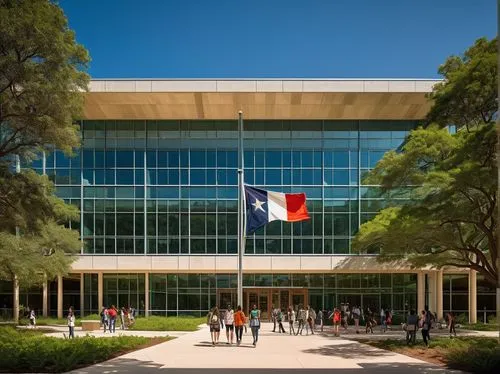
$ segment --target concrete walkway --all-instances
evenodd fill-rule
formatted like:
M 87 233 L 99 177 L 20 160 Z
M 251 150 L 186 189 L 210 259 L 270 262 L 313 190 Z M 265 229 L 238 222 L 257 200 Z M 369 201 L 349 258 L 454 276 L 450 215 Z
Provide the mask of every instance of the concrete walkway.
M 96 373 L 138 373 L 161 372 L 181 374 L 199 373 L 210 374 L 222 374 L 232 372 L 236 369 L 243 374 L 255 373 L 260 374 L 283 372 L 296 374 L 309 373 L 328 373 L 334 370 L 349 370 L 349 374 L 363 370 L 375 373 L 456 373 L 425 362 L 395 353 L 382 350 L 351 340 L 324 335 L 292 336 L 270 332 L 273 327 L 269 324 L 263 324 L 257 347 L 252 346 L 252 339 L 250 331 L 243 336 L 243 344 L 238 347 L 234 345 L 226 345 L 225 329 L 221 331 L 220 344 L 212 347 L 209 330 L 205 327 L 193 333 L 185 334 L 174 340 L 118 357 L 112 360 L 72 372 L 77 374 Z

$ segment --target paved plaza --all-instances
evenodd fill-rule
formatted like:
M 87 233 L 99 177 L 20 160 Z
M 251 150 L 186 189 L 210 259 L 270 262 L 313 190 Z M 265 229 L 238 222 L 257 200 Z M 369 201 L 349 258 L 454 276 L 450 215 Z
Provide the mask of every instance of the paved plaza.
M 179 335 L 177 339 L 127 354 L 100 364 L 74 371 L 79 374 L 94 373 L 139 373 L 158 372 L 186 374 L 201 372 L 211 374 L 228 372 L 237 369 L 244 374 L 257 373 L 261 374 L 282 372 L 305 373 L 326 373 L 335 370 L 353 373 L 361 370 L 374 373 L 458 373 L 403 355 L 378 349 L 349 339 L 349 334 L 345 337 L 334 337 L 328 334 L 293 336 L 271 332 L 272 328 L 271 324 L 263 324 L 258 345 L 254 349 L 250 330 L 243 336 L 243 344 L 239 347 L 226 344 L 225 330 L 221 331 L 220 343 L 216 346 L 212 346 L 208 328 L 204 327 L 196 332 Z

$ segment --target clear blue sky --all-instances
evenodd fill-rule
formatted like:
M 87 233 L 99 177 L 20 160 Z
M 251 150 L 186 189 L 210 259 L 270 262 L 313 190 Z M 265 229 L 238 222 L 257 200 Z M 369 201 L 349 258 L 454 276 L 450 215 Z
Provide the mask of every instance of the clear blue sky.
M 304 78 L 436 78 L 438 66 L 451 54 L 460 54 L 480 36 L 496 36 L 496 0 L 231 0 L 60 0 L 72 27 L 76 32 L 77 40 L 89 49 L 92 59 L 89 72 L 95 78 L 266 78 L 274 77 Z

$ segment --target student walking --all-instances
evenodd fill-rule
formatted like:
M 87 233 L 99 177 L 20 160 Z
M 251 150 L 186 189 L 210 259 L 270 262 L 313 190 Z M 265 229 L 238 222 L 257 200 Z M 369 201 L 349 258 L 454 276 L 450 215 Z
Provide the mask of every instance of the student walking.
M 34 309 L 31 309 L 29 315 L 30 326 L 34 329 L 36 328 L 36 317 Z
M 367 334 L 369 330 L 373 335 L 373 328 L 376 324 L 376 323 L 374 319 L 373 313 L 370 308 L 367 309 L 366 318 L 366 334 Z
M 125 309 L 123 306 L 120 310 L 120 329 L 123 330 L 125 329 Z
M 283 319 L 283 311 L 282 313 L 281 309 L 278 309 L 276 319 L 277 317 L 277 321 L 279 329 L 279 333 L 286 333 L 285 329 L 284 328 L 282 323 Z
M 207 324 L 209 325 L 211 334 L 212 344 L 214 347 L 217 343 L 218 344 L 220 333 L 221 322 L 219 310 L 217 306 L 214 306 L 210 312 L 207 317 Z
M 324 310 L 320 309 L 317 314 L 317 317 L 316 322 L 320 327 L 320 331 L 323 332 L 324 321 L 323 320 L 323 311 Z
M 236 341 L 238 347 L 241 344 L 244 325 L 245 325 L 246 316 L 244 314 L 242 310 L 242 306 L 238 305 L 236 313 L 234 313 L 234 323 L 236 335 Z
M 224 322 L 226 330 L 227 344 L 233 344 L 234 336 L 234 311 L 231 307 L 231 305 L 228 305 L 226 311 L 224 315 Z
M 303 308 L 302 305 L 299 305 L 298 313 L 297 314 L 298 326 L 297 330 L 296 335 L 302 335 L 302 330 L 303 330 L 306 319 L 306 312 Z
M 110 333 L 114 333 L 115 331 L 117 314 L 117 310 L 115 306 L 113 305 L 108 309 L 109 321 L 109 331 Z
M 292 306 L 289 306 L 287 315 L 289 324 L 289 331 L 290 335 L 295 335 L 294 325 L 295 321 L 295 312 Z
M 381 331 L 385 333 L 387 329 L 386 320 L 386 314 L 383 307 L 382 309 L 381 307 L 380 313 L 380 317 Z
M 275 331 L 277 323 L 277 318 L 278 310 L 273 304 L 272 306 L 271 319 L 273 323 L 273 331 L 271 332 L 277 332 Z
M 254 347 L 255 347 L 258 341 L 258 335 L 260 327 L 260 317 L 261 315 L 260 310 L 258 310 L 256 305 L 254 304 L 252 309 L 250 312 L 250 326 L 252 333 L 253 339 L 253 343 Z
M 422 336 L 425 346 L 428 347 L 429 333 L 430 325 L 429 321 L 430 319 L 428 314 L 425 310 L 421 310 L 421 315 L 420 324 Z
M 75 319 L 74 312 L 73 314 L 72 308 L 70 308 L 67 318 L 67 323 L 69 330 L 69 338 L 74 339 L 74 335 Z
M 315 335 L 314 334 L 314 326 L 316 318 L 316 314 L 314 310 L 314 309 L 309 306 L 307 306 L 307 322 L 311 330 L 311 334 Z M 306 331 L 307 333 L 307 330 Z
M 455 318 L 454 313 L 450 311 L 449 313 L 448 311 L 447 317 L 448 321 L 450 338 L 452 338 L 452 332 L 455 337 L 456 337 L 455 322 Z
M 339 309 L 338 308 L 334 308 L 334 310 L 329 318 L 332 318 L 333 323 L 334 327 L 334 334 L 335 336 L 339 336 L 339 327 L 341 323 L 341 313 Z
M 356 305 L 354 305 L 352 309 L 352 313 L 354 321 L 356 334 L 359 334 L 359 321 L 361 313 L 361 312 L 358 306 Z
M 103 306 L 100 314 L 101 318 L 101 323 L 104 329 L 104 333 L 105 333 L 108 325 L 108 317 L 109 317 L 108 313 L 108 309 L 104 307 Z

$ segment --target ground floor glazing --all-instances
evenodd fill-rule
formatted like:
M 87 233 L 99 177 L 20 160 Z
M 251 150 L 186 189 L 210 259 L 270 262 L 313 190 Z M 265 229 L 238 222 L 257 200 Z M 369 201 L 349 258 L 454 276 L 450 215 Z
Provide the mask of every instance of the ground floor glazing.
M 404 315 L 409 309 L 422 309 L 426 304 L 441 317 L 449 311 L 463 315 L 471 321 L 483 321 L 495 313 L 495 289 L 474 273 L 451 274 L 435 271 L 426 273 L 284 273 L 264 274 L 260 273 L 244 274 L 243 283 L 243 307 L 246 311 L 255 303 L 262 312 L 263 318 L 268 318 L 273 305 L 285 309 L 289 306 L 310 305 L 315 309 L 329 310 L 346 303 L 377 311 L 381 308 L 391 308 L 395 314 Z M 105 273 L 75 273 L 50 281 L 41 288 L 20 289 L 19 300 L 20 305 L 34 309 L 38 315 L 62 316 L 71 305 L 82 316 L 98 313 L 101 306 L 132 306 L 142 315 L 178 316 L 183 315 L 204 316 L 211 307 L 216 305 L 224 309 L 229 303 L 234 307 L 237 303 L 237 275 L 233 273 L 218 274 L 200 273 Z M 7 318 L 12 314 L 13 298 L 12 282 L 0 282 L 0 295 L 2 315 Z

